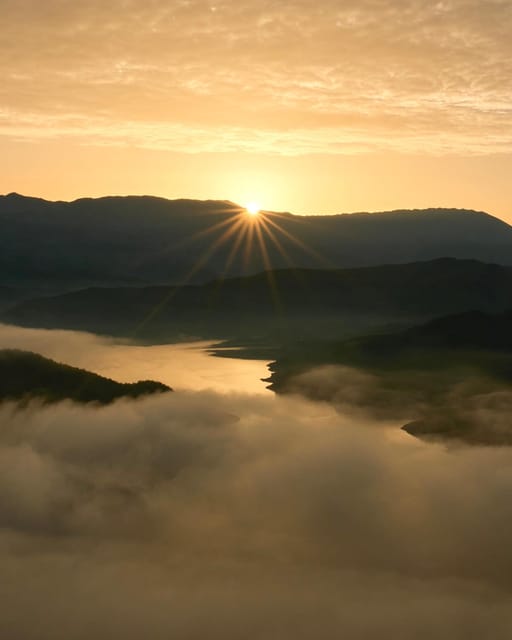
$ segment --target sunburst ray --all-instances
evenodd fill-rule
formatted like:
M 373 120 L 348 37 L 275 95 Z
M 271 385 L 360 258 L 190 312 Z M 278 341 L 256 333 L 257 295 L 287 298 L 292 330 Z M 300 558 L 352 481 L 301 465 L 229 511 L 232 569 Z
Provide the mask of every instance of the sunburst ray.
M 215 252 L 223 244 L 235 233 L 237 229 L 242 223 L 239 218 L 232 222 L 231 228 L 225 230 L 223 234 L 217 238 L 213 244 L 204 252 L 196 262 L 193 267 L 185 276 L 182 282 L 178 285 L 172 288 L 162 299 L 143 319 L 134 329 L 133 337 L 149 322 L 158 315 L 162 308 L 170 302 L 179 292 L 182 287 L 187 285 L 191 279 Z
M 274 221 L 267 217 L 266 219 L 268 223 L 272 225 L 275 229 L 286 237 L 292 242 L 306 253 L 312 257 L 313 257 L 323 266 L 330 269 L 334 268 L 334 265 L 330 264 L 322 255 L 307 245 L 291 233 L 282 227 Z
M 279 293 L 275 275 L 273 270 L 264 238 L 262 232 L 261 224 L 255 224 L 255 230 L 265 268 L 266 275 L 269 285 L 274 306 L 277 312 L 282 312 L 282 304 Z

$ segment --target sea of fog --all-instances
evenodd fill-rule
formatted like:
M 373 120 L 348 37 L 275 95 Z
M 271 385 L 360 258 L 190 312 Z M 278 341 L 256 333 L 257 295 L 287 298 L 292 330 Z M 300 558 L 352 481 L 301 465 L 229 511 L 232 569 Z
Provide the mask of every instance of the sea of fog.
M 84 334 L 0 328 L 0 346 L 25 348 L 123 381 L 151 377 L 170 384 L 178 391 L 138 400 L 121 400 L 107 407 L 79 406 L 68 402 L 42 407 L 36 403 L 23 410 L 6 403 L 0 409 L 0 637 L 12 640 L 166 639 L 209 640 L 354 640 L 509 639 L 512 627 L 512 452 L 511 448 L 451 447 L 423 443 L 411 437 L 393 438 L 400 426 L 297 397 L 276 397 L 264 388 L 265 363 L 212 357 L 195 345 L 136 347 Z

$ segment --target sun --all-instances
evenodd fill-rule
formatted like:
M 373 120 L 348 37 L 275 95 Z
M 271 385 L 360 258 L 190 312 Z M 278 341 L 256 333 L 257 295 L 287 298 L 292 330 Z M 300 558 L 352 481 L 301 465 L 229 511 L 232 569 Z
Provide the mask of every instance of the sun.
M 247 213 L 252 216 L 257 216 L 260 212 L 260 208 L 261 210 L 259 203 L 253 201 L 246 204 L 245 207 Z

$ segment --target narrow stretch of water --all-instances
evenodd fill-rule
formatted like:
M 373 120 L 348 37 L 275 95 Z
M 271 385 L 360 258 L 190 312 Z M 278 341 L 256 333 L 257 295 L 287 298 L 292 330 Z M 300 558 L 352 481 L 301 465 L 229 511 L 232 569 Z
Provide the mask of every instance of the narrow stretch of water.
M 268 376 L 267 361 L 249 360 L 213 356 L 207 351 L 212 342 L 202 342 L 141 346 L 80 332 L 55 330 L 26 329 L 7 325 L 0 325 L 0 349 L 11 348 L 33 351 L 60 362 L 85 369 L 121 382 L 132 382 L 143 379 L 150 379 L 162 382 L 177 390 L 199 390 L 210 389 L 221 392 L 244 392 L 253 394 L 268 393 L 265 383 L 260 380 Z

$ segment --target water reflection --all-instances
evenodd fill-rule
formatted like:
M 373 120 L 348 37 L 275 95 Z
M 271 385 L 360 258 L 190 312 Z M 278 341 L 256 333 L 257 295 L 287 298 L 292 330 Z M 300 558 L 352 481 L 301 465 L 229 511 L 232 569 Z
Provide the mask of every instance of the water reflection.
M 143 346 L 74 331 L 26 329 L 8 325 L 0 325 L 0 348 L 12 348 L 29 350 L 64 363 L 79 367 L 122 382 L 132 382 L 142 379 L 154 379 L 169 385 L 176 390 L 185 389 L 199 390 L 210 389 L 221 392 L 236 391 L 260 394 L 269 393 L 261 379 L 268 376 L 267 362 L 258 360 L 246 360 L 233 358 L 215 357 L 206 350 L 212 346 L 212 342 L 200 342 Z

